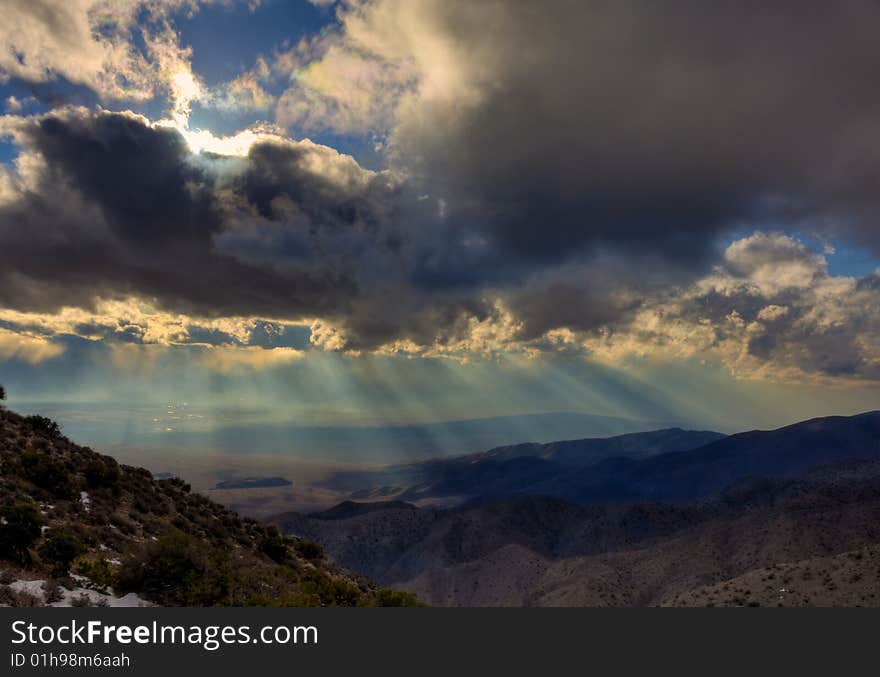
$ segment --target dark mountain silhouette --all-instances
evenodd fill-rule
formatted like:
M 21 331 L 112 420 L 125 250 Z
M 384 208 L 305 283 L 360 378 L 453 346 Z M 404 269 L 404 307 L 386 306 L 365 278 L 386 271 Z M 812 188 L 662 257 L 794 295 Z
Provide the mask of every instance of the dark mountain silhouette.
M 694 431 L 677 428 L 670 428 L 652 431 L 624 434 L 611 437 L 558 441 L 545 444 L 531 443 L 503 446 L 478 454 L 469 455 L 465 458 L 472 461 L 489 460 L 502 461 L 527 456 L 533 456 L 571 466 L 582 466 L 591 464 L 612 456 L 623 456 L 635 459 L 645 458 L 658 454 L 686 451 L 723 438 L 723 434 L 711 431 Z
M 401 500 L 455 496 L 465 499 L 477 496 L 504 495 L 528 491 L 533 484 L 569 475 L 575 469 L 591 466 L 610 457 L 641 459 L 657 454 L 683 452 L 723 438 L 722 434 L 709 431 L 690 431 L 674 428 L 648 432 L 633 433 L 610 437 L 551 442 L 546 444 L 528 443 L 498 447 L 485 452 L 403 465 L 390 466 L 378 471 L 352 471 L 335 474 L 325 484 L 328 488 L 349 491 L 355 499 L 379 498 L 396 495 Z
M 662 454 L 638 461 L 620 457 L 608 459 L 593 466 L 562 476 L 540 481 L 527 488 L 530 493 L 554 495 L 582 503 L 636 500 L 652 500 L 675 501 L 692 499 L 716 492 L 738 480 L 752 475 L 779 476 L 797 475 L 815 466 L 843 461 L 880 458 L 880 412 L 871 412 L 850 417 L 839 416 L 813 419 L 771 431 L 750 431 L 729 436 L 701 447 L 677 454 Z
M 392 467 L 376 471 L 339 473 L 326 483 L 332 488 L 350 491 L 353 499 L 393 498 L 413 502 L 429 502 L 440 498 L 462 503 L 478 497 L 507 496 L 518 494 L 553 496 L 582 504 L 647 500 L 686 501 L 712 494 L 741 479 L 754 475 L 773 476 L 796 475 L 818 465 L 842 461 L 880 458 L 880 411 L 855 416 L 818 418 L 770 431 L 752 431 L 726 436 L 710 432 L 673 429 L 606 438 L 501 447 L 483 453 Z
M 345 519 L 382 510 L 391 510 L 395 509 L 412 510 L 416 507 L 402 501 L 393 501 L 362 503 L 351 501 L 345 501 L 329 509 L 309 514 L 311 518 L 327 520 Z

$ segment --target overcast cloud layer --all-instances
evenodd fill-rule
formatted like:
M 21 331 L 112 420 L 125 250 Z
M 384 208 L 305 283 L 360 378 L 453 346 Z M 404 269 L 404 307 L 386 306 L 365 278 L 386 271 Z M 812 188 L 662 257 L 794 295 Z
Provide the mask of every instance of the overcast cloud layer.
M 1 35 L 0 73 L 9 81 L 37 83 L 61 79 L 89 89 L 103 102 L 97 109 L 51 104 L 33 112 L 10 100 L 0 126 L 20 155 L 0 170 L 0 356 L 37 360 L 53 359 L 52 335 L 70 333 L 95 339 L 157 343 L 193 342 L 242 348 L 214 359 L 217 370 L 269 367 L 298 357 L 303 346 L 283 345 L 276 361 L 256 352 L 268 326 L 277 334 L 309 324 L 313 347 L 468 358 L 510 352 L 564 351 L 614 363 L 640 356 L 718 360 L 739 377 L 880 380 L 880 278 L 831 276 L 825 253 L 792 235 L 799 232 L 880 254 L 880 127 L 878 3 L 726 2 L 457 2 L 445 0 L 337 2 L 335 26 L 307 40 L 269 50 L 224 89 L 203 86 L 173 25 L 183 15 L 198 17 L 199 3 L 158 2 L 145 15 L 139 3 L 14 3 Z M 265 110 L 252 128 L 228 139 L 188 129 L 192 106 Z M 381 161 L 375 170 L 306 137 L 324 132 L 370 139 Z M 128 111 L 157 98 L 165 102 L 162 120 Z

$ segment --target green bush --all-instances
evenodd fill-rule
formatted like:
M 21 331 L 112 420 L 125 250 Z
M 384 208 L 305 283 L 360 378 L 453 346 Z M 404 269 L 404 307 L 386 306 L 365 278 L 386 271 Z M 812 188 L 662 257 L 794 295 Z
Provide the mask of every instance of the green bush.
M 149 545 L 146 549 L 127 558 L 117 575 L 117 586 L 121 592 L 136 592 L 162 605 L 207 606 L 224 602 L 228 597 L 231 586 L 231 580 L 226 567 L 226 555 L 221 551 L 208 549 L 204 544 L 181 532 L 172 532 L 162 536 L 156 543 Z
M 29 563 L 31 559 L 27 549 L 40 538 L 41 532 L 42 518 L 35 505 L 31 503 L 18 503 L 0 508 L 0 553 L 16 557 L 23 563 Z
M 113 488 L 117 486 L 120 476 L 119 468 L 117 464 L 108 460 L 97 458 L 89 462 L 86 466 L 84 471 L 84 475 L 89 488 L 93 489 L 106 488 Z
M 302 605 L 309 606 L 356 606 L 361 599 L 362 595 L 360 588 L 350 582 L 332 577 L 324 572 L 314 571 L 303 576 L 300 585 L 300 593 L 302 597 Z
M 377 606 L 386 607 L 423 607 L 428 606 L 418 598 L 416 595 L 412 593 L 385 588 L 376 591 L 376 602 Z
M 72 499 L 76 494 L 73 477 L 61 463 L 45 452 L 30 447 L 20 455 L 21 476 L 56 496 L 62 498 Z
M 47 417 L 36 415 L 30 415 L 25 417 L 25 422 L 35 433 L 39 433 L 51 438 L 60 437 L 60 427 L 58 423 Z
M 41 561 L 51 567 L 54 576 L 64 576 L 68 574 L 72 562 L 85 551 L 83 544 L 74 535 L 52 529 L 47 535 L 45 541 L 39 546 L 38 551 Z
M 286 561 L 289 555 L 287 544 L 283 536 L 276 535 L 265 538 L 260 545 L 260 550 L 275 562 L 282 563 Z
M 89 579 L 89 580 L 96 589 L 103 591 L 110 587 L 115 586 L 116 577 L 113 570 L 105 559 L 93 560 L 85 559 L 81 559 L 74 564 L 74 572 Z
M 296 538 L 298 539 L 294 539 L 294 548 L 299 556 L 307 560 L 316 560 L 324 558 L 324 552 L 322 546 L 317 543 L 303 539 Z
M 245 599 L 245 606 L 270 607 L 307 607 L 352 606 L 365 605 L 363 593 L 359 587 L 343 579 L 336 578 L 318 570 L 312 571 L 300 577 L 291 570 L 286 569 L 291 581 L 298 582 L 298 590 L 273 595 L 254 591 Z

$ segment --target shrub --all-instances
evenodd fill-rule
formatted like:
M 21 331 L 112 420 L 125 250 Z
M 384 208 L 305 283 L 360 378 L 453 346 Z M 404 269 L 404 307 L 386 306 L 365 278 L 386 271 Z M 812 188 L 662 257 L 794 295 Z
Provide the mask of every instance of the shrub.
M 27 549 L 40 537 L 42 520 L 40 513 L 32 503 L 19 503 L 0 509 L 0 550 L 8 555 L 16 556 L 22 563 L 29 563 L 31 559 Z
M 6 606 L 23 608 L 36 607 L 42 607 L 43 603 L 41 598 L 25 591 L 16 591 L 5 585 L 0 585 L 0 606 Z
M 86 466 L 84 471 L 84 475 L 89 488 L 93 489 L 106 488 L 112 488 L 117 486 L 120 477 L 120 473 L 117 463 L 97 458 L 89 462 Z
M 24 451 L 20 457 L 21 474 L 25 478 L 58 497 L 70 499 L 75 496 L 75 489 L 72 475 L 67 470 L 64 465 L 45 452 L 31 448 Z
M 287 559 L 289 554 L 287 544 L 284 538 L 278 535 L 274 535 L 264 539 L 260 546 L 260 550 L 275 562 L 282 563 Z
M 361 597 L 361 590 L 355 585 L 344 580 L 335 578 L 323 572 L 315 571 L 304 575 L 300 585 L 300 593 L 303 597 L 301 604 L 308 606 L 356 606 Z
M 181 532 L 172 532 L 165 535 L 142 551 L 127 558 L 118 574 L 117 584 L 121 592 L 136 592 L 163 605 L 204 606 L 217 604 L 227 599 L 231 585 L 231 580 L 226 568 L 225 554 L 218 550 L 210 551 L 201 543 Z
M 42 586 L 44 601 L 48 604 L 59 602 L 63 599 L 63 589 L 55 580 L 45 580 Z
M 427 605 L 419 599 L 415 594 L 407 592 L 384 588 L 376 591 L 376 602 L 377 606 L 386 607 L 425 607 Z
M 130 519 L 118 513 L 115 513 L 110 515 L 109 523 L 114 526 L 123 534 L 130 535 L 136 533 L 137 528 L 134 522 Z
M 83 545 L 74 535 L 54 530 L 49 532 L 44 542 L 39 546 L 38 551 L 41 560 L 51 567 L 53 575 L 62 576 L 67 574 L 74 559 L 83 553 L 85 549 Z
M 74 568 L 76 573 L 87 578 L 96 589 L 103 591 L 115 585 L 115 575 L 113 570 L 105 559 L 94 560 L 82 559 L 75 563 Z
M 25 417 L 25 422 L 35 433 L 39 433 L 51 438 L 60 436 L 61 431 L 58 423 L 47 417 L 36 415 L 30 415 Z
M 100 598 L 93 601 L 90 595 L 85 592 L 71 599 L 71 606 L 74 607 L 84 608 L 99 607 L 105 607 L 110 606 L 105 598 Z
M 167 493 L 173 493 L 177 491 L 188 493 L 191 491 L 191 486 L 180 478 L 176 477 L 171 477 L 158 480 L 161 489 Z
M 317 543 L 303 539 L 294 539 L 294 548 L 299 556 L 307 560 L 313 560 L 322 559 L 324 556 L 324 551 L 321 545 Z

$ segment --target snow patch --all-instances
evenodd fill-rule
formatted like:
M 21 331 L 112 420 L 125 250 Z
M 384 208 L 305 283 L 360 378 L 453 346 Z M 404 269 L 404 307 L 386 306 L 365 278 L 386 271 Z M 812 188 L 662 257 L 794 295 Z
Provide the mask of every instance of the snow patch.
M 71 590 L 61 589 L 62 599 L 47 606 L 54 607 L 71 607 L 73 601 L 85 595 L 92 605 L 102 605 L 106 601 L 107 606 L 117 608 L 144 607 L 153 605 L 149 602 L 141 598 L 136 593 L 130 593 L 120 597 L 113 594 L 112 589 L 106 594 L 84 587 L 77 587 Z M 45 580 L 17 580 L 8 585 L 14 592 L 25 592 L 45 601 L 43 586 Z M 77 581 L 88 580 L 78 576 Z

